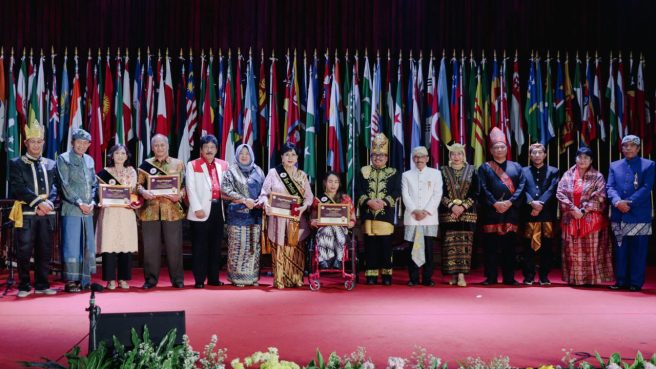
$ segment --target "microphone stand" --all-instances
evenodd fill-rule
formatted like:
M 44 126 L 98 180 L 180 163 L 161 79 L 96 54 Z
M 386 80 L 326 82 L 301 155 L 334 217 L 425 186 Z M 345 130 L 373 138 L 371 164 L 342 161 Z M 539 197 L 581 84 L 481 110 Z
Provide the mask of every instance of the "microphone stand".
M 97 347 L 96 330 L 96 325 L 101 311 L 100 307 L 95 304 L 95 291 L 96 290 L 92 289 L 90 298 L 89 303 L 89 307 L 84 310 L 89 312 L 89 352 L 95 351 Z

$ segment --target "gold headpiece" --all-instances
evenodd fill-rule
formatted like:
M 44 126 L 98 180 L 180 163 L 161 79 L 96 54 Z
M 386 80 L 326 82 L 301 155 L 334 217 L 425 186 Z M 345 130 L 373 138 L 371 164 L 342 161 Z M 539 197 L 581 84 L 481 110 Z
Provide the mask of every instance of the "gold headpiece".
M 33 138 L 38 139 L 44 139 L 45 135 L 45 130 L 44 126 L 39 123 L 39 122 L 35 120 L 32 124 L 27 124 L 25 127 L 25 140 L 28 140 Z
M 458 143 L 454 143 L 450 145 L 446 145 L 448 151 L 453 152 L 465 152 L 465 145 Z
M 388 155 L 389 149 L 389 142 L 386 136 L 382 133 L 377 133 L 374 137 L 372 144 L 371 154 L 381 154 Z

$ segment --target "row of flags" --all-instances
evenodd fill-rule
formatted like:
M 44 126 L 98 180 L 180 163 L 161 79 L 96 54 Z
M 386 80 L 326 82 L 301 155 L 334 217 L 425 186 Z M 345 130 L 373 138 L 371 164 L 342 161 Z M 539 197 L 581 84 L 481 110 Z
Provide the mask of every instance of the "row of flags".
M 237 143 L 249 143 L 261 154 L 263 167 L 274 167 L 283 141 L 297 144 L 303 154 L 299 164 L 314 181 L 322 168 L 344 173 L 350 185 L 357 169 L 368 162 L 368 151 L 373 136 L 382 131 L 390 140 L 390 165 L 403 170 L 413 165 L 409 155 L 414 146 L 428 146 L 433 166 L 439 163 L 444 144 L 456 142 L 468 145 L 474 166 L 485 162 L 487 134 L 494 126 L 503 130 L 509 143 L 508 158 L 520 155 L 529 141 L 548 145 L 555 140 L 562 151 L 572 144 L 589 145 L 598 140 L 615 146 L 629 132 L 643 137 L 645 154 L 653 151 L 654 119 L 655 114 L 645 89 L 645 59 L 610 55 L 603 74 L 600 56 L 573 57 L 530 54 L 526 74 L 520 81 L 520 63 L 517 55 L 487 58 L 453 54 L 449 60 L 443 51 L 441 58 L 399 54 L 395 60 L 388 51 L 386 66 L 379 53 L 371 60 L 367 53 L 341 56 L 337 53 L 302 57 L 289 51 L 279 60 L 274 53 L 266 60 L 262 51 L 258 62 L 252 53 L 203 54 L 196 61 L 190 51 L 186 58 L 180 53 L 175 76 L 171 68 L 173 59 L 168 52 L 132 57 L 127 53 L 88 55 L 85 64 L 76 51 L 70 62 L 66 51 L 58 66 L 53 50 L 48 61 L 45 55 L 14 58 L 13 51 L 6 61 L 3 49 L 0 53 L 0 138 L 9 159 L 20 155 L 20 129 L 37 121 L 47 126 L 46 156 L 53 158 L 70 147 L 71 131 L 80 127 L 87 129 L 93 138 L 89 153 L 101 169 L 105 151 L 114 143 L 128 144 L 139 162 L 150 155 L 150 138 L 156 133 L 169 137 L 173 155 L 188 162 L 201 135 L 214 134 L 220 141 L 220 157 L 232 162 Z M 317 152 L 324 149 L 327 163 L 318 163 Z

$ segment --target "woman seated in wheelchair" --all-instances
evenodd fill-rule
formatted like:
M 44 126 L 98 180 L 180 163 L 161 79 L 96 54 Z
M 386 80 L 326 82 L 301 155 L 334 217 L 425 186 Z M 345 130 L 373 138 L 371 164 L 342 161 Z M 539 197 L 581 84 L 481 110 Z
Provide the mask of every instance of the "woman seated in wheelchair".
M 319 269 L 342 269 L 342 264 L 344 253 L 344 249 L 348 240 L 348 232 L 355 224 L 355 210 L 352 199 L 346 194 L 340 191 L 340 177 L 336 172 L 328 171 L 323 181 L 324 193 L 315 197 L 312 205 L 311 222 L 311 226 L 317 229 L 315 237 L 315 246 L 318 252 Z M 350 214 L 348 226 L 329 226 L 319 225 L 318 214 L 318 208 L 320 203 L 327 204 L 346 204 L 350 205 Z

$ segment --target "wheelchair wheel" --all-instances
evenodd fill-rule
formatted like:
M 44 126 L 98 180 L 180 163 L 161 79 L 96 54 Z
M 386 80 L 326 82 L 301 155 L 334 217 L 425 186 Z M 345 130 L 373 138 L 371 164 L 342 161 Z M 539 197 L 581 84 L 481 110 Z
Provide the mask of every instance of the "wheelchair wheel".
M 353 280 L 346 280 L 344 283 L 346 290 L 351 291 L 355 286 L 355 281 Z
M 309 281 L 309 286 L 310 290 L 315 291 L 319 290 L 321 287 L 321 285 L 320 280 L 316 279 L 313 279 Z

